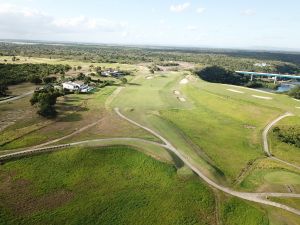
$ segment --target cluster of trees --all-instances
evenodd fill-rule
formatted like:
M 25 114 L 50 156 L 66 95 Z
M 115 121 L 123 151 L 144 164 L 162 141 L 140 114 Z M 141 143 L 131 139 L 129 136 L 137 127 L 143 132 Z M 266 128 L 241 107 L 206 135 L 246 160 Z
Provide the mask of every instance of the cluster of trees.
M 6 82 L 2 81 L 0 81 L 0 96 L 6 96 L 7 94 L 8 86 Z
M 0 64 L 0 83 L 2 83 L 7 85 L 18 84 L 27 81 L 38 84 L 38 83 L 42 83 L 43 79 L 48 76 L 52 74 L 63 74 L 72 68 L 68 65 L 64 65 L 36 64 L 31 64 L 25 63 L 27 64 Z
M 279 140 L 288 144 L 295 145 L 295 146 L 300 148 L 300 126 L 284 126 L 278 127 L 278 126 L 273 129 L 273 132 Z
M 155 74 L 153 73 L 157 72 L 162 70 L 155 64 L 151 64 L 153 65 L 148 66 L 150 73 Z
M 249 77 L 244 76 L 236 73 L 235 72 L 224 68 L 219 66 L 211 66 L 209 67 L 205 67 L 204 69 L 195 72 L 200 78 L 206 81 L 216 83 L 221 83 L 237 85 L 244 85 L 249 82 Z
M 55 106 L 58 97 L 59 97 L 63 95 L 63 93 L 57 89 L 56 89 L 51 85 L 46 85 L 41 89 L 37 91 L 35 91 L 30 101 L 31 105 L 37 105 L 38 107 L 38 114 L 39 114 L 44 117 L 48 118 L 52 118 L 56 117 L 57 113 Z
M 179 63 L 173 62 L 160 62 L 156 65 L 167 67 L 179 66 Z
M 264 88 L 276 90 L 280 85 L 279 84 L 275 84 L 272 82 L 268 82 L 256 80 L 254 81 L 250 81 L 243 86 L 245 86 L 251 88 Z
M 17 55 L 30 57 L 30 56 L 50 58 L 60 58 L 84 61 L 88 62 L 111 63 L 123 63 L 134 64 L 144 62 L 151 62 L 166 66 L 174 64 L 169 62 L 181 62 L 179 61 L 190 62 L 207 66 L 213 66 L 218 65 L 230 70 L 248 70 L 260 72 L 289 73 L 300 73 L 300 54 L 292 53 L 284 53 L 280 52 L 276 53 L 226 50 L 213 50 L 190 48 L 149 48 L 123 47 L 92 45 L 50 45 L 46 45 L 42 43 L 33 45 L 20 45 L 9 43 L 0 43 L 0 54 L 11 56 Z M 262 61 L 268 64 L 264 67 L 255 66 L 255 64 Z
M 294 98 L 299 99 L 300 99 L 300 86 L 298 85 L 292 89 L 288 92 L 288 95 Z

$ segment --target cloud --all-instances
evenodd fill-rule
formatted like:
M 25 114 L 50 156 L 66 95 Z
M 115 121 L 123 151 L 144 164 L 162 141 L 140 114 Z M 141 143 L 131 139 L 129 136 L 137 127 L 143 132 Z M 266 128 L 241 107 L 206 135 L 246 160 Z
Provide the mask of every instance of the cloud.
M 187 30 L 194 31 L 198 29 L 198 27 L 193 25 L 188 25 L 186 28 Z
M 51 24 L 56 27 L 62 30 L 67 31 L 79 32 L 86 31 L 96 31 L 111 32 L 115 32 L 119 30 L 121 30 L 127 26 L 127 22 L 114 22 L 106 19 L 92 18 L 87 17 L 83 16 L 77 16 L 79 17 L 64 18 L 54 19 Z
M 200 14 L 203 14 L 201 13 L 205 12 L 206 8 L 200 7 L 196 9 L 196 12 Z
M 182 12 L 189 8 L 190 7 L 190 3 L 188 2 L 182 4 L 172 5 L 170 7 L 170 11 L 175 12 L 177 13 Z
M 69 35 L 80 32 L 91 32 L 88 34 L 97 34 L 106 32 L 119 32 L 121 33 L 126 31 L 128 24 L 124 22 L 118 22 L 106 19 L 100 18 L 94 18 L 90 17 L 82 16 L 67 18 L 58 18 L 50 15 L 44 12 L 34 9 L 24 7 L 20 7 L 12 4 L 0 4 L 0 36 L 4 37 L 20 38 L 24 36 L 33 37 L 40 35 L 55 35 L 64 34 Z
M 253 10 L 251 9 L 247 9 L 241 12 L 241 14 L 245 16 L 252 16 L 256 14 L 257 13 Z

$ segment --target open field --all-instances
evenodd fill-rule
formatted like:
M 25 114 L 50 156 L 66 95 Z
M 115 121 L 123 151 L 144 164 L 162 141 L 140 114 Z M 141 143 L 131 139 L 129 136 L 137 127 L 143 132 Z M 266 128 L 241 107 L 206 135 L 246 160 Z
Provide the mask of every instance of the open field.
M 243 224 L 247 225 L 260 224 L 269 224 L 266 212 L 255 205 L 250 204 L 234 198 L 223 198 L 219 211 L 216 212 L 214 193 L 195 176 L 187 171 L 176 170 L 174 166 L 156 161 L 130 148 L 122 146 L 113 147 L 91 148 L 74 148 L 59 152 L 45 154 L 10 162 L 0 167 L 0 195 L 1 201 L 0 206 L 1 222 L 7 224 L 15 224 L 22 220 L 22 224 L 51 223 L 59 224 L 65 221 L 69 223 L 92 224 L 98 223 L 105 224 L 122 224 L 126 223 L 135 224 L 161 224 L 216 224 L 216 214 L 218 212 L 220 222 L 226 225 Z
M 127 147 L 115 147 L 84 149 L 77 148 L 65 151 L 43 155 L 11 162 L 0 167 L 0 196 L 1 200 L 0 205 L 1 223 L 8 224 L 20 223 L 24 224 L 49 223 L 61 224 L 66 222 L 80 224 L 145 224 L 145 220 L 149 224 L 215 224 L 213 193 L 194 176 L 184 179 L 177 175 L 176 170 L 173 166 L 156 161 Z
M 29 111 L 19 120 L 11 120 L 15 123 L 0 133 L 1 151 L 8 150 L 14 152 L 18 148 L 33 146 L 57 139 L 57 144 L 104 138 L 134 137 L 152 141 L 161 142 L 158 138 L 138 127 L 120 118 L 111 109 L 117 106 L 128 117 L 158 132 L 194 162 L 203 174 L 219 184 L 242 191 L 291 192 L 300 193 L 300 173 L 295 169 L 265 157 L 262 146 L 262 131 L 268 123 L 287 111 L 294 113 L 296 117 L 288 118 L 289 123 L 299 123 L 297 119 L 300 113 L 297 102 L 284 95 L 277 95 L 235 86 L 208 83 L 191 76 L 189 71 L 167 71 L 150 74 L 149 70 L 143 66 L 119 65 L 123 68 L 135 70 L 135 76 L 130 77 L 130 83 L 123 87 L 114 98 L 109 99 L 120 85 L 106 87 L 88 95 L 70 95 L 59 99 L 58 105 L 59 117 L 55 120 L 45 120 L 35 115 L 35 109 L 28 105 L 24 99 L 0 106 L 3 115 L 11 113 L 21 105 L 22 110 Z M 0 167 L 0 179 L 6 179 L 8 172 L 11 178 L 5 184 L 17 191 L 28 191 L 28 200 L 33 201 L 43 210 L 37 211 L 32 204 L 25 207 L 25 214 L 21 214 L 14 222 L 22 221 L 31 224 L 37 221 L 49 222 L 51 215 L 55 215 L 58 223 L 63 223 L 63 214 L 67 213 L 75 221 L 105 224 L 112 221 L 118 224 L 134 222 L 138 224 L 155 213 L 158 217 L 149 219 L 149 224 L 156 224 L 158 219 L 163 224 L 235 224 L 296 224 L 294 218 L 275 223 L 270 217 L 277 209 L 261 206 L 227 196 L 217 208 L 215 204 L 216 194 L 197 179 L 189 169 L 160 147 L 156 148 L 145 143 L 136 143 L 130 140 L 122 142 L 109 140 L 100 144 L 95 142 L 94 148 L 80 147 L 60 152 L 46 154 L 10 162 Z M 282 148 L 270 137 L 272 152 L 279 158 L 292 162 L 298 162 L 298 149 Z M 17 205 L 13 203 L 9 210 L 0 207 L 3 218 L 9 221 L 20 208 L 14 209 Z M 178 170 L 172 165 L 163 164 L 132 150 L 137 149 L 161 161 L 176 164 Z M 30 58 L 31 62 L 62 63 L 62 60 Z M 18 200 L 8 198 L 4 193 L 0 197 L 9 202 L 20 201 L 27 201 L 23 196 L 17 195 Z M 65 195 L 67 200 L 49 208 L 47 204 L 52 205 L 51 196 L 64 200 Z M 91 63 L 67 62 L 73 66 L 82 65 L 85 72 Z M 161 176 L 160 165 L 165 168 L 169 177 Z M 168 198 L 170 202 L 156 193 L 160 188 Z M 29 188 L 25 190 L 18 186 L 19 179 Z M 101 221 L 91 212 L 102 212 Z M 107 147 L 105 146 L 124 144 L 132 147 Z M 81 132 L 75 132 L 94 122 L 95 124 Z M 108 186 L 116 186 L 112 191 L 115 195 L 108 193 Z M 88 210 L 75 207 L 88 205 Z M 161 204 L 164 212 L 156 212 Z M 87 178 L 91 170 L 92 182 Z M 148 168 L 148 159 L 154 167 Z M 146 195 L 140 206 L 139 199 Z M 293 158 L 288 151 L 296 153 Z M 42 167 L 42 162 L 50 162 Z M 134 175 L 128 175 L 132 169 Z M 121 212 L 116 217 L 115 211 Z M 47 175 L 53 179 L 46 180 Z M 133 216 L 128 214 L 134 210 Z M 169 215 L 161 219 L 161 215 Z

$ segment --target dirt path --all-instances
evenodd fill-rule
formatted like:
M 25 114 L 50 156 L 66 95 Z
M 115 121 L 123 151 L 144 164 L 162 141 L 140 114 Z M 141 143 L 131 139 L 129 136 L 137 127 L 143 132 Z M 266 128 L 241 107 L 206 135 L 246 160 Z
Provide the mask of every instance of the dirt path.
M 48 142 L 35 146 L 35 148 L 39 148 L 49 145 L 53 144 L 66 139 L 76 135 L 96 125 L 102 121 L 104 120 L 102 119 L 99 120 L 93 123 L 87 125 L 81 128 L 70 134 L 54 140 L 52 140 Z
M 135 125 L 149 132 L 154 135 L 160 139 L 165 143 L 164 147 L 168 149 L 174 153 L 191 169 L 197 174 L 207 183 L 211 186 L 219 190 L 236 197 L 254 202 L 272 206 L 283 209 L 296 214 L 300 216 L 300 210 L 275 202 L 266 199 L 270 196 L 278 197 L 300 198 L 300 194 L 282 193 L 258 193 L 240 192 L 232 190 L 228 187 L 222 186 L 216 183 L 204 175 L 191 158 L 183 154 L 178 150 L 167 140 L 157 132 L 134 121 L 128 118 L 121 113 L 118 108 L 115 108 L 115 112 L 122 118 Z
M 27 92 L 21 95 L 11 98 L 10 98 L 6 100 L 0 101 L 0 104 L 7 103 L 13 101 L 18 100 L 22 98 L 26 97 L 34 93 L 34 91 L 30 91 L 28 92 Z
M 138 138 L 103 138 L 105 139 L 100 139 L 88 140 L 59 145 L 44 147 L 39 147 L 39 148 L 36 146 L 29 149 L 24 150 L 6 154 L 0 156 L 0 162 L 8 159 L 15 158 L 28 155 L 35 154 L 35 153 L 51 151 L 51 152 L 62 149 L 68 147 L 82 145 L 86 145 L 94 143 L 104 144 L 105 143 L 109 143 L 113 141 L 119 141 L 123 143 L 125 141 L 129 142 L 132 141 L 140 143 L 145 143 L 165 148 L 164 147 L 164 145 L 156 142 L 151 141 Z
M 263 132 L 263 149 L 267 156 L 271 158 L 269 159 L 272 159 L 282 163 L 300 170 L 300 166 L 298 166 L 280 159 L 272 155 L 272 153 L 270 152 L 268 140 L 268 134 L 272 127 L 281 120 L 285 118 L 293 115 L 293 114 L 288 112 L 283 115 L 280 116 L 273 121 L 267 125 Z

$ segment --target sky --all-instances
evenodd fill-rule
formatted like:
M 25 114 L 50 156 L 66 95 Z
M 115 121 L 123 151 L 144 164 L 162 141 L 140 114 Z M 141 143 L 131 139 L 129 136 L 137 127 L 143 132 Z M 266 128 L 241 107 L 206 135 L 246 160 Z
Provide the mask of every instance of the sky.
M 300 0 L 188 0 L 125 0 L 12 0 L 8 1 L 0 0 L 0 39 L 15 39 L 82 42 L 95 43 L 118 44 L 179 46 L 194 47 L 234 48 L 253 49 L 277 49 L 300 50 L 300 31 L 299 27 L 300 17 Z

